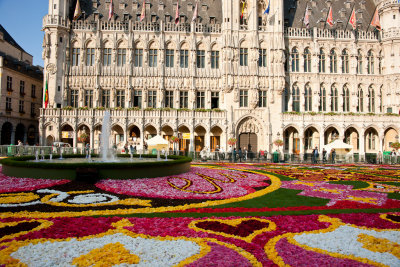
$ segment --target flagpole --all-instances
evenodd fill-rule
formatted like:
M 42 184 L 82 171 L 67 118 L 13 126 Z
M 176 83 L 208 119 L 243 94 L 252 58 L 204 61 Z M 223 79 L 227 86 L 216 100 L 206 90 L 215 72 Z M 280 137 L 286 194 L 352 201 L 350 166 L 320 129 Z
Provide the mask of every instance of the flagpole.
M 327 20 L 330 13 L 331 7 L 331 5 L 329 9 L 325 20 L 324 29 L 326 28 Z
M 377 5 L 373 13 L 373 15 L 371 19 L 369 24 L 368 25 L 366 32 L 368 32 L 368 31 L 373 19 L 374 19 L 376 10 L 377 10 Z

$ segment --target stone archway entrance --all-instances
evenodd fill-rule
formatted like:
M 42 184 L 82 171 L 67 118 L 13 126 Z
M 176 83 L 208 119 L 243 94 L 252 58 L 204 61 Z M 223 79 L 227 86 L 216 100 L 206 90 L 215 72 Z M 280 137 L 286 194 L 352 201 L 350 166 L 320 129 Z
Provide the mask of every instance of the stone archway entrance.
M 240 122 L 237 133 L 238 137 L 238 141 L 237 142 L 238 148 L 241 147 L 243 151 L 245 147 L 247 151 L 255 152 L 254 153 L 258 151 L 258 137 L 260 133 L 260 128 L 257 121 L 253 118 L 249 117 L 244 119 Z

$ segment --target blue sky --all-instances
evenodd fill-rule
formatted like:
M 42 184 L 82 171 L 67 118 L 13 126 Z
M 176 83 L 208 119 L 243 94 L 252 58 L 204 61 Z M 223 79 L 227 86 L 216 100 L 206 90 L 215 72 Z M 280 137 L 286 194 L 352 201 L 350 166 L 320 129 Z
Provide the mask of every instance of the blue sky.
M 43 66 L 44 64 L 41 56 L 42 52 L 43 32 L 41 31 L 42 27 L 42 17 L 48 13 L 48 0 L 0 0 L 0 23 L 24 50 L 33 56 L 33 64 Z

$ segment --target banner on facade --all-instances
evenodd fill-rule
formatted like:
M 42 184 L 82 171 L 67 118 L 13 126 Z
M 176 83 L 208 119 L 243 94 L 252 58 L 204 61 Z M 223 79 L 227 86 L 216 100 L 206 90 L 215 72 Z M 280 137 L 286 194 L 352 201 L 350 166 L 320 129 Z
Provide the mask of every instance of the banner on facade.
M 64 138 L 68 139 L 69 138 L 73 138 L 73 132 L 71 131 L 62 131 L 62 136 L 63 140 Z
M 190 133 L 182 133 L 182 138 L 185 139 L 190 139 Z

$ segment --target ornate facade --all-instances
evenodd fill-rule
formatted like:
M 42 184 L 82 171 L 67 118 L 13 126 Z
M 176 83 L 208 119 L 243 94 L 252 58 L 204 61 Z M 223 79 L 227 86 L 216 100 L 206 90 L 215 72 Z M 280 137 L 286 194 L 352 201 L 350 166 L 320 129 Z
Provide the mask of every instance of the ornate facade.
M 232 137 L 238 138 L 238 146 L 251 147 L 252 151 L 275 150 L 274 141 L 281 138 L 284 142 L 284 152 L 303 155 L 316 146 L 322 147 L 334 138 L 340 138 L 353 145 L 355 151 L 362 157 L 367 153 L 376 153 L 380 150 L 389 150 L 389 143 L 397 141 L 399 133 L 400 83 L 400 26 L 400 6 L 396 0 L 371 1 L 348 1 L 344 4 L 334 1 L 318 1 L 270 0 L 270 13 L 264 14 L 268 1 L 261 0 L 205 1 L 179 0 L 179 24 L 174 21 L 177 7 L 175 1 L 113 1 L 113 17 L 109 19 L 110 0 L 81 0 L 82 15 L 76 20 L 72 20 L 76 2 L 71 0 L 49 0 L 49 14 L 42 19 L 45 35 L 43 46 L 43 57 L 45 61 L 45 74 L 49 83 L 50 108 L 41 110 L 40 127 L 42 145 L 65 140 L 75 146 L 88 141 L 94 148 L 98 147 L 104 110 L 110 110 L 113 136 L 111 142 L 120 146 L 128 142 L 141 147 L 151 135 L 160 134 L 167 139 L 174 134 L 183 136 L 179 146 L 181 150 L 200 150 L 205 146 L 212 150 L 218 145 L 228 150 L 227 140 Z M 383 31 L 378 31 L 369 24 L 377 8 Z M 347 22 L 354 7 L 356 11 L 357 29 L 353 31 Z M 329 6 L 334 10 L 334 27 L 325 24 Z M 304 14 L 309 15 L 309 26 L 304 25 Z M 198 16 L 192 19 L 197 4 Z M 145 20 L 139 21 L 144 9 Z

